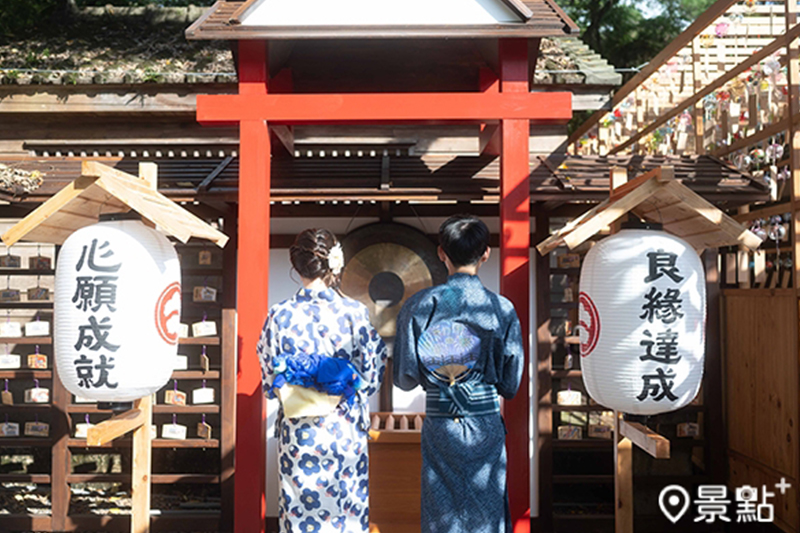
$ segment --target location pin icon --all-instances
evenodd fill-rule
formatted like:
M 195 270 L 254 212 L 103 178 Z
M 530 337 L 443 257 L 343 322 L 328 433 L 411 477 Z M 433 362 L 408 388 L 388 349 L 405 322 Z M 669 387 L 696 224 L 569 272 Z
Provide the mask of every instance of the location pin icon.
M 659 506 L 665 516 L 674 524 L 678 522 L 684 515 L 687 511 L 690 505 L 690 496 L 687 490 L 678 485 L 670 485 L 661 490 L 659 497 Z

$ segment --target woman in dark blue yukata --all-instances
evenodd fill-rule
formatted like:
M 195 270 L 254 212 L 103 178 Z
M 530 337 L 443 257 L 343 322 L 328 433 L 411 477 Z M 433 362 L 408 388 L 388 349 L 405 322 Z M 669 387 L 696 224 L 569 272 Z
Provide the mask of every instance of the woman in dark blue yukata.
M 290 250 L 292 265 L 302 278 L 303 287 L 293 297 L 271 307 L 258 345 L 264 390 L 269 398 L 280 398 L 281 404 L 276 425 L 280 470 L 279 520 L 281 533 L 366 533 L 369 529 L 369 493 L 367 432 L 369 428 L 369 396 L 376 392 L 383 378 L 386 356 L 385 345 L 369 321 L 368 309 L 362 303 L 343 296 L 335 289 L 344 261 L 341 247 L 332 233 L 323 229 L 309 229 L 299 234 Z
M 439 257 L 447 266 L 449 277 L 447 283 L 421 291 L 410 298 L 399 314 L 393 357 L 395 385 L 406 391 L 420 385 L 426 390 L 426 419 L 422 431 L 421 533 L 506 533 L 511 531 L 506 478 L 505 426 L 500 413 L 500 397 L 512 398 L 519 387 L 524 365 L 524 356 L 519 319 L 511 302 L 485 288 L 476 274 L 489 257 L 489 229 L 475 216 L 459 215 L 447 219 L 439 229 Z

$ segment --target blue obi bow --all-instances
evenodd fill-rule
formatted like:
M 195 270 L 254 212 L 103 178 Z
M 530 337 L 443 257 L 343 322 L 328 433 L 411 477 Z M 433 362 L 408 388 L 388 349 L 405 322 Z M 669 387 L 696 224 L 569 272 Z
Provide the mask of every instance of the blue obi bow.
M 349 405 L 353 403 L 357 391 L 364 387 L 364 383 L 355 367 L 346 359 L 316 354 L 297 353 L 285 358 L 277 357 L 273 365 L 276 374 L 269 392 L 270 399 L 276 397 L 276 391 L 286 383 L 312 389 L 335 396 L 343 396 Z

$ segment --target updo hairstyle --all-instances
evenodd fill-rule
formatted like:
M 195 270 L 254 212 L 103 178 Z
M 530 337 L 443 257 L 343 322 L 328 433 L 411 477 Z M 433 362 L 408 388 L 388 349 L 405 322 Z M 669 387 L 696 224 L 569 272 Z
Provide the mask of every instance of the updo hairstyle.
M 304 278 L 311 279 L 322 278 L 328 287 L 337 286 L 339 277 L 331 271 L 328 262 L 328 257 L 331 250 L 338 242 L 335 236 L 327 229 L 312 228 L 299 233 L 290 249 L 290 257 L 293 268 Z

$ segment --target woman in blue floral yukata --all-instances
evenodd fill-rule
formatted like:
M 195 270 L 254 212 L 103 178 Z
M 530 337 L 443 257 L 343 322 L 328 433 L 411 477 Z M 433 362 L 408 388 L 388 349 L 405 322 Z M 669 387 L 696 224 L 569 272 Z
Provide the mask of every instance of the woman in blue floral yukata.
M 301 276 L 303 287 L 293 297 L 273 306 L 269 311 L 258 347 L 265 393 L 270 398 L 280 398 L 281 404 L 276 425 L 280 472 L 279 520 L 281 532 L 323 533 L 334 532 L 367 532 L 369 528 L 368 460 L 369 396 L 375 393 L 383 379 L 386 357 L 386 346 L 370 323 L 367 308 L 361 303 L 343 296 L 335 287 L 344 261 L 341 247 L 331 232 L 323 229 L 308 229 L 299 234 L 290 250 L 292 266 Z

